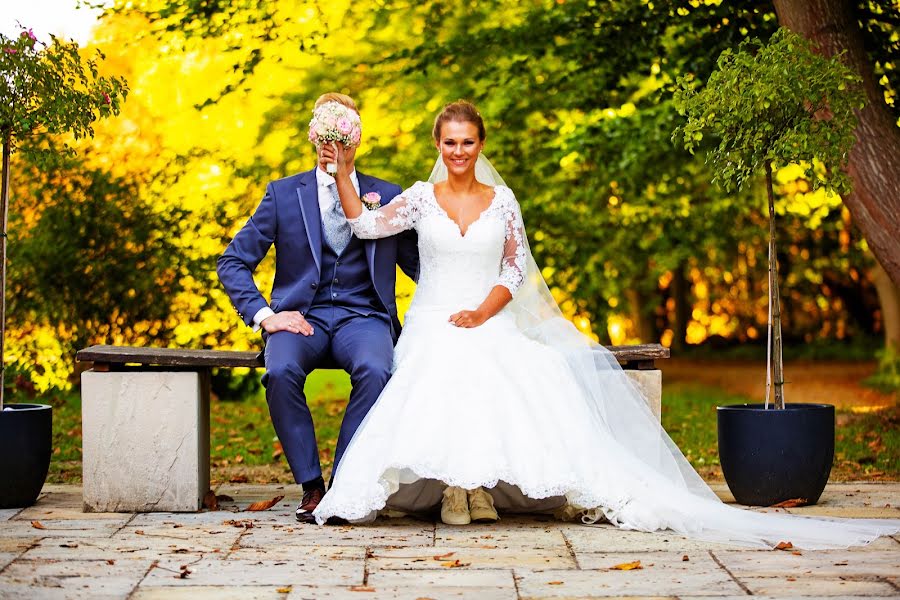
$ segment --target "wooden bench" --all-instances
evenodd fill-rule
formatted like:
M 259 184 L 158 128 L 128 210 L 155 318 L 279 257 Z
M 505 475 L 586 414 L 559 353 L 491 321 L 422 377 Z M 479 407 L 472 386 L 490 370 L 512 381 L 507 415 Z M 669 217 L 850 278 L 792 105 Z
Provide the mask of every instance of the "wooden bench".
M 104 345 L 86 348 L 77 352 L 76 361 L 94 364 L 81 375 L 83 454 L 83 508 L 85 512 L 189 512 L 199 510 L 209 486 L 209 466 L 210 372 L 213 367 L 226 368 L 243 367 L 260 368 L 264 366 L 258 352 L 171 349 Z M 655 368 L 655 360 L 668 358 L 670 350 L 657 344 L 612 347 L 608 348 L 647 397 L 651 410 L 659 418 L 661 395 L 661 372 Z

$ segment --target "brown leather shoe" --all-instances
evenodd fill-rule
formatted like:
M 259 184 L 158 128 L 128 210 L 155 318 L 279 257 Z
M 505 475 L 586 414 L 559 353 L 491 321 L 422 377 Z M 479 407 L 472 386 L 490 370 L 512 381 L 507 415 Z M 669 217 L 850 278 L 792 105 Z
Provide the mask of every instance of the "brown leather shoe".
M 296 510 L 295 515 L 298 522 L 305 523 L 315 523 L 315 518 L 313 512 L 321 501 L 325 493 L 324 489 L 315 488 L 304 492 L 301 503 Z

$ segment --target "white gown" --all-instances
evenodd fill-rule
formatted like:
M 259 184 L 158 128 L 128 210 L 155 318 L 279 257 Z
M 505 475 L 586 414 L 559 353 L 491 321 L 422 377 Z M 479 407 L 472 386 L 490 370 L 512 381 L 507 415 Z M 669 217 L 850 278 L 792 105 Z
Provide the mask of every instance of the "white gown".
M 804 548 L 849 547 L 900 530 L 900 521 L 812 519 L 788 515 L 756 513 L 724 505 L 691 469 L 680 466 L 681 473 L 668 477 L 652 466 L 660 457 L 637 455 L 646 445 L 631 438 L 665 438 L 662 455 L 674 454 L 680 465 L 688 464 L 646 409 L 627 424 L 641 428 L 630 434 L 632 449 L 611 433 L 609 421 L 597 417 L 569 363 L 558 349 L 523 334 L 508 306 L 479 327 L 460 329 L 447 321 L 451 313 L 477 308 L 495 285 L 504 285 L 514 294 L 524 279 L 527 250 L 519 205 L 509 187 L 496 186 L 494 200 L 464 234 L 437 203 L 430 183 L 419 182 L 384 207 L 350 220 L 354 233 L 361 238 L 385 237 L 413 227 L 418 233 L 421 276 L 394 354 L 393 375 L 348 446 L 330 488 L 314 514 L 320 524 L 333 515 L 355 522 L 372 521 L 383 508 L 419 513 L 437 508 L 447 484 L 468 489 L 487 487 L 499 512 L 566 509 L 590 522 L 603 518 L 620 528 L 646 531 L 671 530 L 700 539 L 771 548 L 782 540 Z M 607 375 L 612 389 L 638 396 L 620 370 Z

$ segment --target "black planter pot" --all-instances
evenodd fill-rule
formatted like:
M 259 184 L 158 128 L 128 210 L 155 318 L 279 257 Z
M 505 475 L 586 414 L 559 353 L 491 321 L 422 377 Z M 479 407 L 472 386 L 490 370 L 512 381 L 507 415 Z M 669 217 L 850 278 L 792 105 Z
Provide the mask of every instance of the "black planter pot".
M 50 464 L 52 439 L 52 406 L 35 404 L 6 404 L 0 414 L 0 508 L 16 508 L 29 506 L 35 502 L 44 484 Z
M 719 457 L 726 482 L 737 502 L 745 505 L 768 506 L 791 499 L 801 498 L 811 505 L 817 502 L 828 480 L 834 456 L 834 407 L 826 404 L 798 404 L 786 404 L 785 410 L 765 409 L 763 404 L 748 404 L 721 406 L 717 408 Z

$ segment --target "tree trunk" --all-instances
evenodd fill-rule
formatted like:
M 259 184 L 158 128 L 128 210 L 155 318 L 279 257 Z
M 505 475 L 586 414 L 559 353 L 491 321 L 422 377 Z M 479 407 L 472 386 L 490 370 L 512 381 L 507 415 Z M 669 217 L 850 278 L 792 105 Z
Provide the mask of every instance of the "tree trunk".
M 625 291 L 625 295 L 629 305 L 630 311 L 630 317 L 635 327 L 635 331 L 642 343 L 650 343 L 658 341 L 654 324 L 654 319 L 653 315 L 648 315 L 645 307 L 646 299 L 636 288 L 631 288 Z
M 783 388 L 784 381 L 783 370 L 783 340 L 781 322 L 781 307 L 778 280 L 778 270 L 776 246 L 776 234 L 773 184 L 771 163 L 765 161 L 765 170 L 769 217 L 769 245 L 768 249 L 769 267 L 769 295 L 770 317 L 769 325 L 771 354 L 767 368 L 771 374 L 771 382 L 774 387 L 774 403 L 776 409 L 783 409 L 785 404 Z M 766 400 L 768 404 L 769 393 L 767 389 Z
M 0 219 L 2 219 L 2 232 L 0 232 L 0 412 L 3 408 L 5 375 L 5 332 L 6 302 L 5 297 L 7 272 L 6 267 L 7 235 L 7 224 L 9 193 L 11 140 L 11 131 L 4 131 L 2 135 L 2 183 L 0 183 Z
M 861 76 L 867 100 L 865 108 L 858 112 L 859 122 L 856 132 L 858 140 L 849 156 L 849 170 L 854 186 L 853 192 L 843 199 L 863 233 L 871 250 L 894 284 L 900 285 L 900 175 L 900 132 L 884 102 L 883 91 L 876 79 L 872 65 L 864 48 L 862 33 L 849 0 L 773 0 L 780 24 L 813 41 L 824 55 L 829 57 L 845 50 L 844 61 Z
M 691 307 L 688 301 L 688 296 L 689 286 L 685 274 L 685 265 L 682 261 L 672 272 L 672 280 L 670 289 L 672 297 L 674 301 L 674 320 L 672 324 L 673 335 L 672 344 L 672 349 L 678 351 L 683 351 L 686 346 L 686 334 L 688 322 L 691 314 Z
M 875 286 L 880 302 L 885 339 L 885 347 L 896 352 L 900 352 L 900 287 L 894 284 L 881 266 L 876 264 L 870 275 Z

